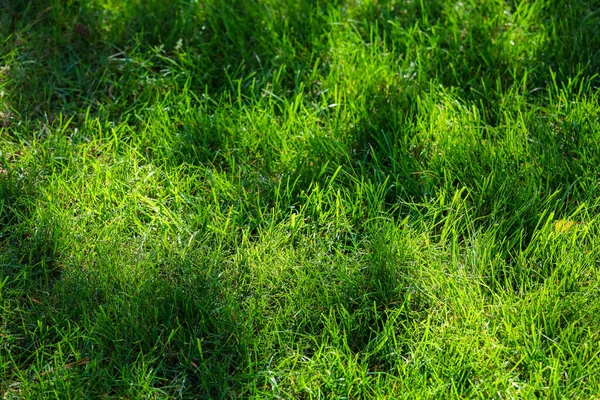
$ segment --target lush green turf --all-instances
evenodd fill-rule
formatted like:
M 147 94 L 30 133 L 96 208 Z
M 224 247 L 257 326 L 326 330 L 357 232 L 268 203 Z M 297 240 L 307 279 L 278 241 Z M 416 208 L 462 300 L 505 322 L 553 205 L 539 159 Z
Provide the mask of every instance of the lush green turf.
M 598 398 L 600 394 L 600 76 L 600 2 L 596 0 L 378 0 L 142 0 L 2 0 L 0 8 L 0 394 L 6 398 L 487 398 Z

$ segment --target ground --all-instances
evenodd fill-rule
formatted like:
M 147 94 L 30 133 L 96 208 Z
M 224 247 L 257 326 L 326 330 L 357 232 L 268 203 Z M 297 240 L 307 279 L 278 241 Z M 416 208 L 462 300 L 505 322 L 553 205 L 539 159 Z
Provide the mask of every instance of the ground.
M 205 0 L 201 1 L 5 0 L 0 8 L 0 393 L 7 398 L 600 398 L 600 108 L 600 2 L 576 0 L 427 0 Z

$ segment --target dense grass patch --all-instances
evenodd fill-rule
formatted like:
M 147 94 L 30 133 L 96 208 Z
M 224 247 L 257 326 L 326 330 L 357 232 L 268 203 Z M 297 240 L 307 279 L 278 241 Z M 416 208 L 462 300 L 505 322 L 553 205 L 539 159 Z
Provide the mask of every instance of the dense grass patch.
M 474 1 L 237 0 L 221 1 L 5 0 L 0 5 L 0 391 L 5 398 L 590 398 L 600 396 L 600 107 L 600 2 L 594 0 Z

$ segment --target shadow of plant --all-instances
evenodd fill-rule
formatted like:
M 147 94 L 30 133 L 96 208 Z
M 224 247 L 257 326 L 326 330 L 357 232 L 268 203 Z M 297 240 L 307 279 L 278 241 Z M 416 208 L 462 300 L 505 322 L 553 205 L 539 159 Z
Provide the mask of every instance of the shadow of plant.
M 28 119 L 37 116 L 53 116 L 57 113 L 78 114 L 82 108 L 103 109 L 114 118 L 138 105 L 155 102 L 158 96 L 187 87 L 214 95 L 230 90 L 235 94 L 239 81 L 247 92 L 250 85 L 257 94 L 278 74 L 281 87 L 268 87 L 274 92 L 294 90 L 306 72 L 312 68 L 315 60 L 314 37 L 319 38 L 327 25 L 324 21 L 327 9 L 323 7 L 317 14 L 311 1 L 266 0 L 259 2 L 230 1 L 225 8 L 219 0 L 203 2 L 180 2 L 175 5 L 153 0 L 127 3 L 106 11 L 99 1 L 63 2 L 56 0 L 27 2 L 11 0 L 3 6 L 3 25 L 2 62 L 10 65 L 4 85 L 8 106 L 22 118 Z

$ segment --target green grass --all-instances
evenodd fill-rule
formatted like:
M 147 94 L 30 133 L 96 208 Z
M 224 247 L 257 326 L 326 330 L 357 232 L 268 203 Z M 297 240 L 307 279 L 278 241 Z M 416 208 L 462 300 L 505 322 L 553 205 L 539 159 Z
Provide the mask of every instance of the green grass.
M 3 0 L 0 9 L 0 393 L 5 399 L 32 398 L 600 398 L 600 2 L 596 0 L 421 0 L 182 0 L 171 2 L 156 0 Z

